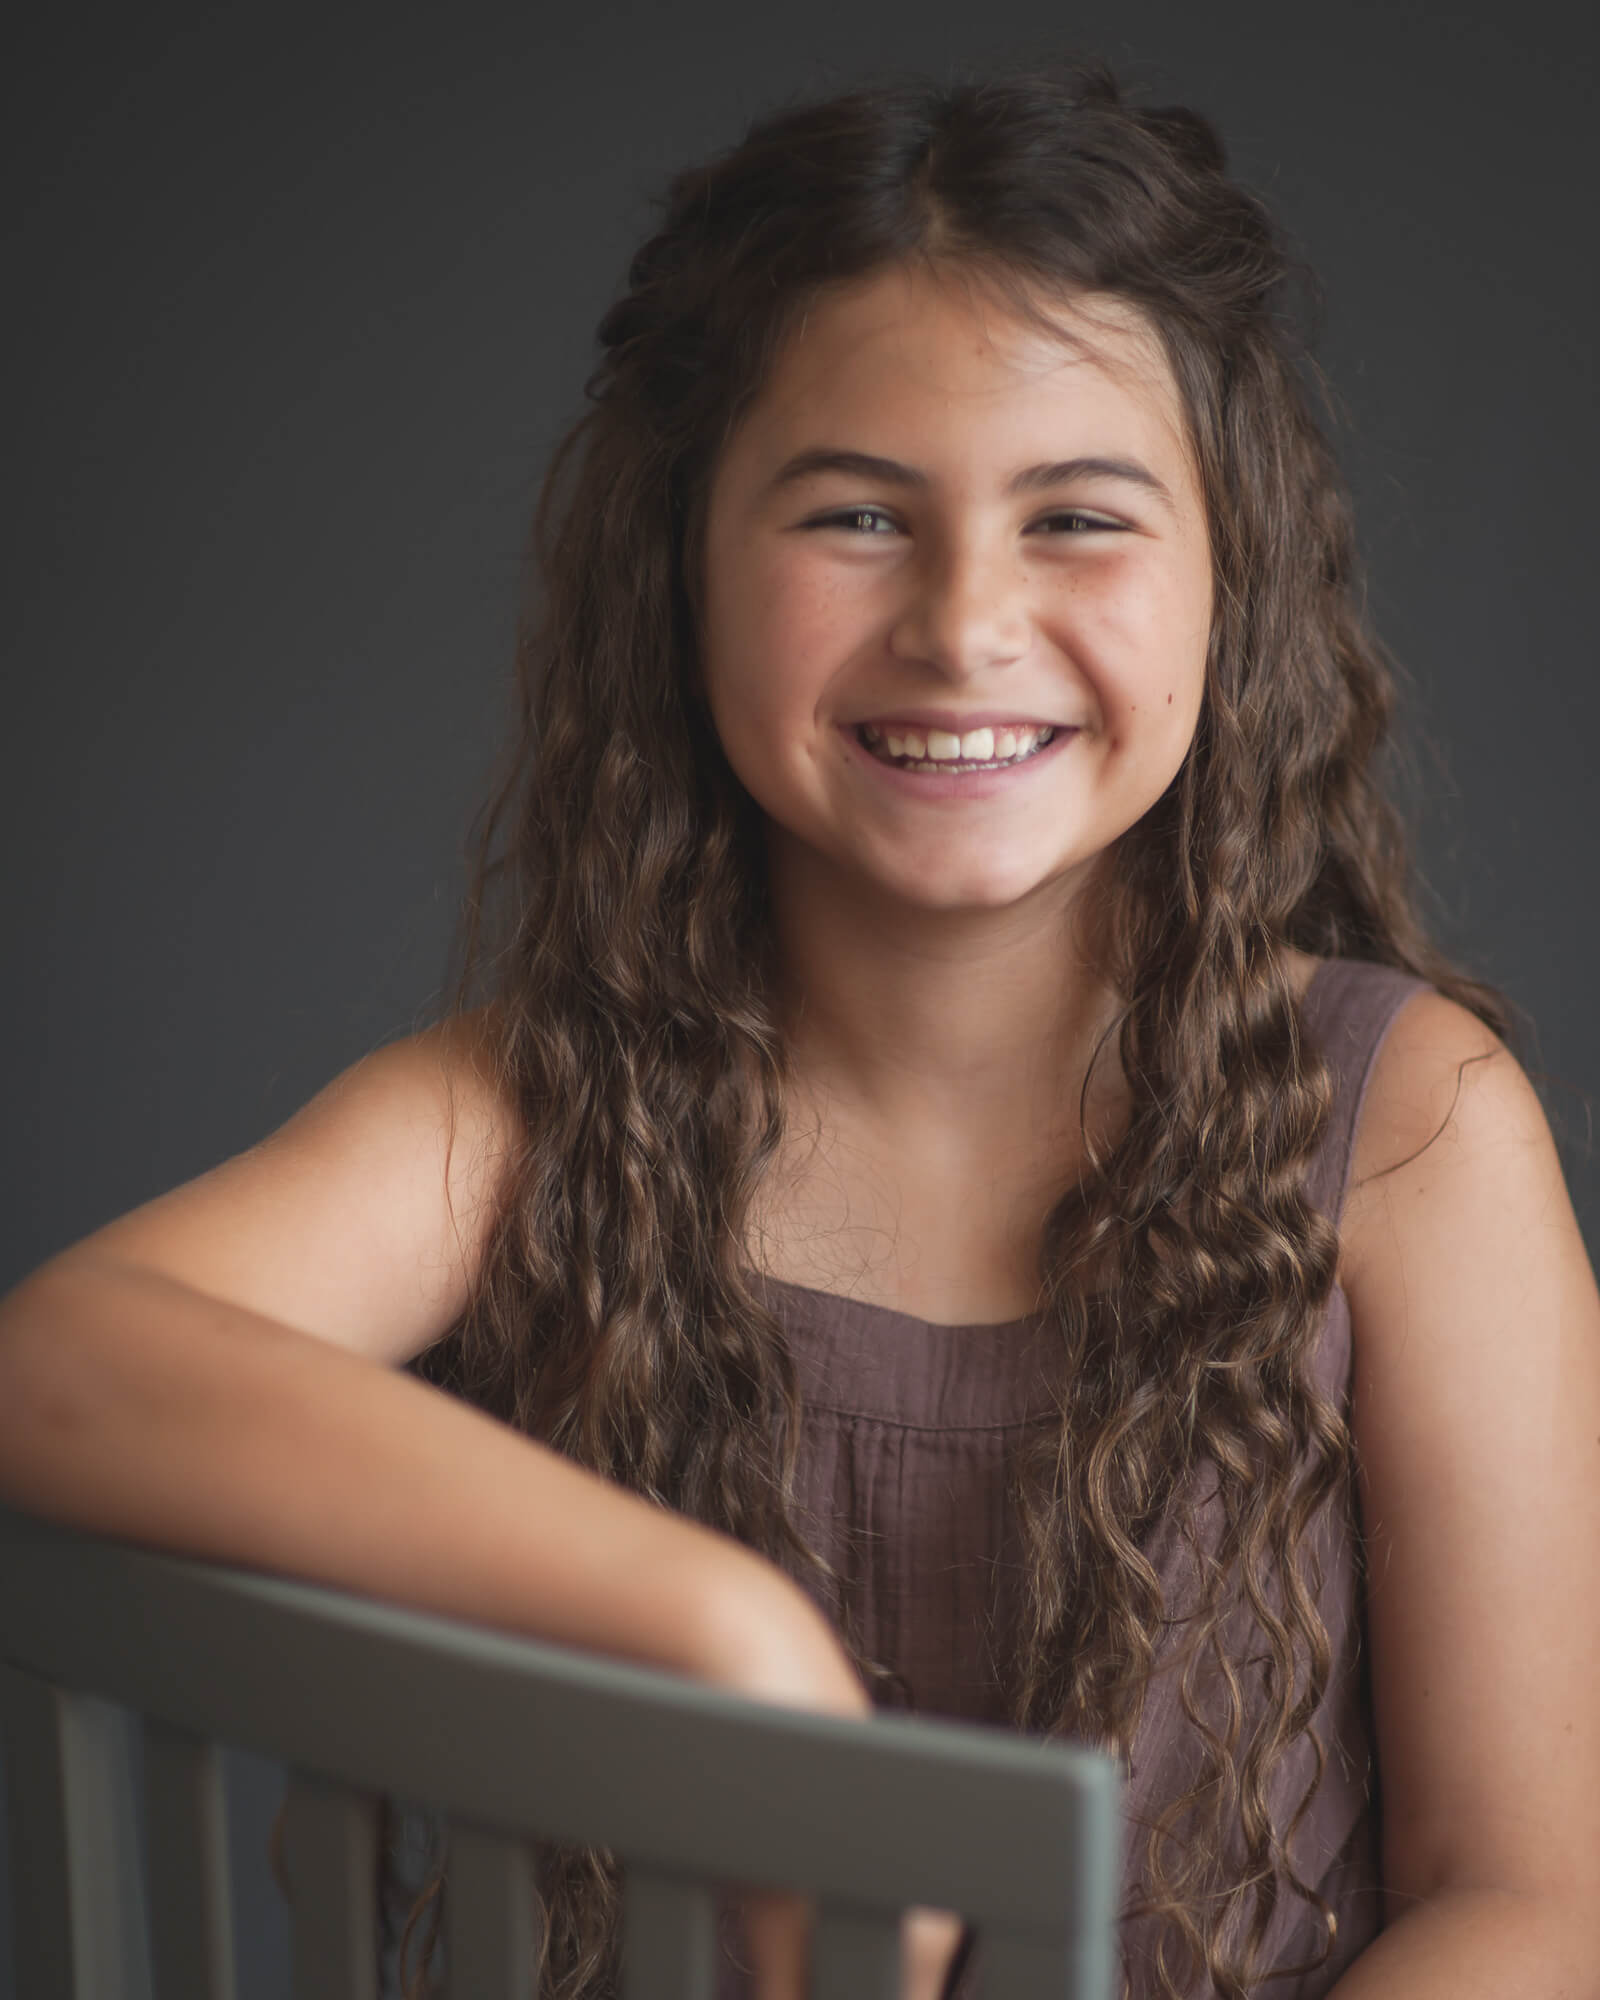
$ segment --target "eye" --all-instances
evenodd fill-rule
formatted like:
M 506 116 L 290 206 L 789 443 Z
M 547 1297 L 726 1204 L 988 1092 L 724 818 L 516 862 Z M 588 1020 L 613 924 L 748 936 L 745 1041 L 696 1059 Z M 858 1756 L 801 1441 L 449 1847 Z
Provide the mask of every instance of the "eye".
M 846 527 L 864 520 L 884 522 L 892 529 L 895 523 L 880 509 L 864 506 L 848 509 L 818 518 L 805 524 L 811 528 Z
M 1047 528 L 1059 524 L 1064 532 L 1075 534 L 1094 532 L 1120 532 L 1122 523 L 1076 510 L 1071 510 L 1049 515 L 1035 525 L 1041 528 Z

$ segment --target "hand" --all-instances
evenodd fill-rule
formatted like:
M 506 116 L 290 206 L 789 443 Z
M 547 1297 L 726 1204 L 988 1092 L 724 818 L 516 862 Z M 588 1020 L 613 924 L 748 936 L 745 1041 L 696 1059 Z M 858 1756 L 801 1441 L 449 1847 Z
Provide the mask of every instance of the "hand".
M 740 1550 L 720 1604 L 721 1616 L 703 1621 L 708 1651 L 696 1664 L 701 1675 L 715 1684 L 754 1699 L 830 1714 L 870 1718 L 874 1707 L 828 1621 L 806 1595 L 763 1560 Z M 810 1940 L 814 1906 L 811 1898 L 793 1893 L 751 1891 L 737 1905 L 756 1982 L 757 2000 L 809 2000 Z M 901 1917 L 901 2000 L 939 2000 L 961 1938 L 962 1920 L 953 1912 L 915 1905 Z
M 803 1896 L 773 1892 L 751 1893 L 742 1898 L 738 1908 L 755 1977 L 756 2000 L 810 2000 L 810 1939 L 814 1904 Z M 915 1905 L 903 1915 L 901 1927 L 901 2000 L 939 2000 L 962 1933 L 962 1919 L 954 1912 Z

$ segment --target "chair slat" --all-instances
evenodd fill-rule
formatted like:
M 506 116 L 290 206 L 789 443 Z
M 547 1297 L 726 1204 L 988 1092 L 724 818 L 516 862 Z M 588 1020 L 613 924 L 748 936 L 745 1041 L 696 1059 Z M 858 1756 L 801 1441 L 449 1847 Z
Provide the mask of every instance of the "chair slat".
M 533 1894 L 535 1861 L 532 1844 L 477 1828 L 451 1824 L 445 1893 L 445 2000 L 527 2000 L 532 1991 L 539 1935 Z
M 284 1858 L 291 1908 L 293 2000 L 377 2000 L 377 1799 L 291 1769 L 284 1810 Z
M 14 1954 L 18 1992 L 68 2000 L 151 2000 L 129 1737 L 130 1717 L 115 1703 L 51 1686 L 27 1674 L 0 1665 L 0 1703 L 6 1760 Z
M 866 1911 L 824 1901 L 819 1911 L 813 1934 L 810 1991 L 813 2000 L 900 2000 L 901 1919 L 898 1914 Z
M 234 1934 L 225 1785 L 219 1748 L 188 1732 L 147 1718 L 144 1727 L 145 1817 L 154 2000 L 235 2000 Z
M 717 1943 L 714 1891 L 710 1888 L 638 1866 L 624 1870 L 622 2000 L 713 2000 Z
M 1006 1996 L 1006 2000 L 1058 2000 L 1063 1993 L 1109 1995 L 1113 1992 L 1110 1952 L 1099 1948 L 1098 1941 L 1076 1947 L 1002 1931 L 980 1937 L 975 1951 L 983 1993 Z
M 16 1978 L 21 1991 L 79 1996 L 88 1994 L 84 1979 L 74 1977 L 66 1825 L 55 1691 L 33 1677 L 0 1666 L 0 1712 L 6 1768 L 9 1862 Z

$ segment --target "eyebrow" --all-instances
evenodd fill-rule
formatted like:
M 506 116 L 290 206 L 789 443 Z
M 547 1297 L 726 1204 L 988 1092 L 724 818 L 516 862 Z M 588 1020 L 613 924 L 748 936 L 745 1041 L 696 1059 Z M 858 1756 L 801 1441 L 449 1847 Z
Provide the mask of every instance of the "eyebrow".
M 1072 459 L 1041 463 L 1020 469 L 1005 483 L 1008 496 L 1032 493 L 1091 478 L 1120 480 L 1149 492 L 1170 508 L 1176 507 L 1169 488 L 1138 460 L 1098 456 L 1081 456 Z M 784 462 L 767 487 L 770 492 L 823 473 L 838 473 L 888 485 L 925 490 L 932 484 L 926 472 L 886 458 L 851 450 L 820 448 L 803 451 Z

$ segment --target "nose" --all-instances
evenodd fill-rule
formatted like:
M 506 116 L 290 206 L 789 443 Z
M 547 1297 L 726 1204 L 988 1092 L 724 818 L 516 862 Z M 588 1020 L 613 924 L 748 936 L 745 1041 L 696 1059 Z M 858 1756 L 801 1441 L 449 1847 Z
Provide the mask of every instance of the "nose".
M 934 551 L 907 573 L 907 594 L 889 633 L 889 651 L 899 658 L 932 666 L 949 679 L 962 679 L 1009 664 L 1026 656 L 1031 640 L 1029 581 L 1013 548 L 967 540 Z

